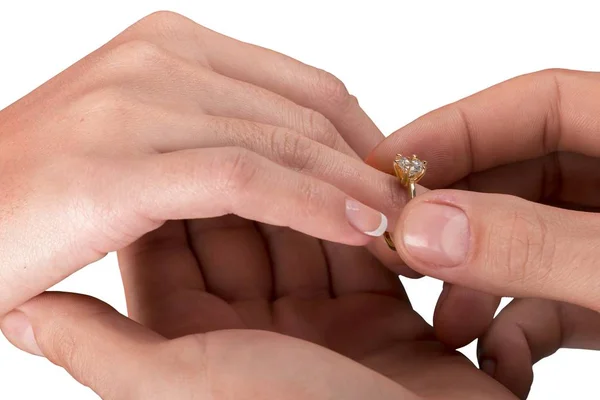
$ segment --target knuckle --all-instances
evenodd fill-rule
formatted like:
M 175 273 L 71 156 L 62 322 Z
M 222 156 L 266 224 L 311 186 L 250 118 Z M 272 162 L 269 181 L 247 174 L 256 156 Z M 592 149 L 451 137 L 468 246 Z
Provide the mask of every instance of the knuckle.
M 569 71 L 564 69 L 558 68 L 547 68 L 533 74 L 534 78 L 536 78 L 544 80 L 554 80 L 557 76 L 560 77 L 564 75 L 569 73 Z
M 170 53 L 158 45 L 148 40 L 134 39 L 120 43 L 110 50 L 106 56 L 104 65 L 108 67 L 111 71 L 115 70 L 125 77 L 135 77 L 146 71 L 154 71 L 158 67 L 166 64 L 170 65 L 173 58 Z
M 263 145 L 266 139 L 268 139 L 271 132 L 261 124 L 253 121 L 241 120 L 232 118 L 212 117 L 206 117 L 206 125 L 209 130 L 218 134 L 220 139 L 224 141 L 227 145 L 234 146 L 238 146 L 249 149 L 254 149 Z
M 178 54 L 188 58 L 186 55 L 193 59 L 199 56 L 198 62 L 205 67 L 211 69 L 209 64 L 203 52 L 198 53 L 198 49 L 204 49 L 206 40 L 210 35 L 211 31 L 203 27 L 192 20 L 180 14 L 169 11 L 157 11 L 143 18 L 127 29 L 115 38 L 112 42 L 119 43 L 131 39 L 142 38 L 160 44 Z M 189 43 L 193 46 L 188 46 L 184 43 Z
M 492 276 L 500 281 L 518 287 L 532 284 L 544 286 L 552 272 L 553 261 L 556 244 L 556 240 L 550 232 L 546 223 L 539 215 L 534 206 L 531 213 L 525 213 L 521 211 L 516 211 L 499 219 L 500 223 L 494 226 L 490 231 L 487 250 L 493 253 L 496 252 L 496 256 L 492 256 L 493 263 Z
M 220 193 L 231 196 L 230 200 L 234 200 L 236 196 L 246 191 L 258 173 L 259 165 L 256 155 L 250 151 L 243 148 L 232 148 L 232 150 L 222 155 L 218 164 L 218 182 Z
M 183 26 L 191 21 L 188 18 L 182 15 L 175 12 L 165 10 L 162 10 L 151 13 L 136 23 L 135 25 L 140 26 L 147 27 L 150 29 L 156 29 L 161 30 L 165 29 L 172 30 L 175 28 Z
M 514 78 L 513 80 L 520 82 L 525 87 L 533 88 L 531 90 L 543 90 L 541 91 L 549 90 L 551 95 L 553 96 L 556 82 L 568 78 L 572 73 L 572 71 L 558 68 L 549 68 Z
M 300 201 L 300 205 L 299 209 L 303 213 L 303 217 L 310 220 L 322 215 L 328 203 L 328 197 L 322 186 L 318 185 L 314 179 L 305 179 L 300 182 L 298 190 Z
M 339 107 L 340 106 L 347 105 L 352 99 L 346 86 L 341 80 L 332 74 L 319 68 L 317 71 L 317 77 L 315 87 L 318 96 L 331 105 Z
M 225 139 L 226 143 L 231 144 L 235 143 L 234 142 L 233 138 L 237 137 L 240 129 L 239 122 L 234 119 L 228 118 L 224 118 L 207 116 L 205 119 L 206 127 L 212 132 L 214 132 L 220 136 L 218 137 Z
M 313 142 L 309 139 L 300 135 L 278 128 L 273 131 L 271 138 L 271 147 L 275 155 L 280 163 L 293 169 L 299 172 L 313 169 L 315 164 L 319 157 L 317 149 Z
M 534 261 L 532 257 L 534 239 L 532 236 L 534 234 L 532 224 L 518 212 L 514 212 L 507 220 L 507 225 L 508 241 L 506 245 L 506 271 L 508 275 L 509 283 L 513 283 L 522 284 L 527 282 L 529 278 L 530 263 Z
M 357 108 L 361 106 L 360 105 L 359 101 L 357 97 L 353 95 L 349 95 L 349 97 L 347 103 L 351 106 L 356 106 Z
M 323 115 L 320 113 L 310 109 L 306 109 L 306 116 L 304 119 L 305 123 L 304 130 L 308 137 L 331 148 L 339 148 L 340 146 L 341 137 L 334 125 Z
M 262 125 L 253 121 L 229 119 L 225 119 L 221 122 L 223 125 L 224 133 L 232 138 L 232 143 L 234 143 L 235 139 L 239 140 L 242 146 L 249 149 L 252 149 L 259 146 L 260 142 L 264 140 L 265 130 Z
M 389 210 L 398 210 L 399 204 L 404 206 L 408 204 L 409 200 L 406 190 L 402 190 L 402 186 L 398 184 L 398 180 L 395 176 L 387 175 L 384 184 L 384 188 L 388 195 L 386 196 L 384 205 L 384 209 Z

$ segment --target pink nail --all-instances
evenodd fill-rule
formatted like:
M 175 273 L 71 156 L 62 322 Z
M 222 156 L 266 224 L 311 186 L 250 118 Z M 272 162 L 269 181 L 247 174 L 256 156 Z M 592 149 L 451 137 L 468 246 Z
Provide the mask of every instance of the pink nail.
M 411 210 L 403 223 L 403 239 L 405 247 L 412 256 L 426 264 L 444 267 L 452 267 L 463 263 L 467 255 L 470 238 L 470 230 L 467 217 L 463 211 L 456 207 L 431 203 L 421 203 Z
M 369 236 L 378 237 L 384 234 L 387 228 L 387 218 L 381 213 L 353 199 L 346 199 L 346 215 L 351 225 L 361 232 Z

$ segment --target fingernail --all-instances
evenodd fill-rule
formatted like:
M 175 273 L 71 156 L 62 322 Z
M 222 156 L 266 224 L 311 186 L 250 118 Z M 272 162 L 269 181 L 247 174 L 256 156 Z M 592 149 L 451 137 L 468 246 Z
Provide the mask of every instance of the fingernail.
M 378 237 L 382 235 L 386 231 L 388 223 L 387 218 L 381 213 L 353 199 L 346 199 L 346 215 L 351 225 L 361 232 L 369 236 Z
M 403 239 L 405 247 L 412 256 L 424 263 L 445 267 L 450 267 L 458 265 L 464 262 L 468 251 L 470 235 L 469 223 L 467 217 L 463 211 L 456 207 L 431 203 L 421 203 L 411 210 L 404 221 L 403 230 Z
M 22 311 L 14 310 L 5 316 L 1 322 L 0 327 L 6 338 L 15 346 L 24 351 L 37 356 L 44 356 L 37 344 L 32 327 L 27 317 Z
M 496 368 L 496 362 L 491 359 L 485 358 L 480 361 L 480 369 L 487 374 L 492 377 L 494 377 L 495 372 Z

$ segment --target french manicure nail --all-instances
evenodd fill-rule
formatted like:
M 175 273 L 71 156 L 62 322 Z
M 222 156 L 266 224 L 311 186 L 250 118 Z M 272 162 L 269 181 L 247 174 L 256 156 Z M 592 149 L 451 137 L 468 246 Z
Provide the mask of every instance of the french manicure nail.
M 464 212 L 459 208 L 446 205 L 424 202 L 414 207 L 406 217 L 403 226 L 403 239 L 405 247 L 412 256 L 426 264 L 443 267 L 453 267 L 463 263 L 467 255 L 470 238 L 470 231 L 468 219 Z
M 369 236 L 376 237 L 383 235 L 387 228 L 388 222 L 386 217 L 381 213 L 353 199 L 346 199 L 346 215 L 348 220 L 352 226 L 361 232 Z
M 5 316 L 3 320 L 0 323 L 2 331 L 8 340 L 14 345 L 20 349 L 31 354 L 39 356 L 43 356 L 42 352 L 37 344 L 32 327 L 27 316 L 22 311 L 14 310 Z

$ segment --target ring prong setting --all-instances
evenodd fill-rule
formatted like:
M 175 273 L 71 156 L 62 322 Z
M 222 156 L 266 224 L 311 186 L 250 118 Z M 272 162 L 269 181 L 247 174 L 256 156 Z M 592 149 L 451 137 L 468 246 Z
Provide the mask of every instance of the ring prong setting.
M 427 167 L 427 162 L 421 160 L 415 155 L 409 158 L 401 154 L 397 154 L 394 160 L 394 171 L 403 186 L 407 186 L 418 182 L 425 174 Z

